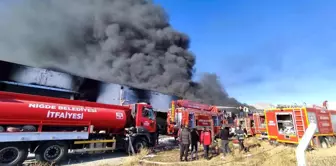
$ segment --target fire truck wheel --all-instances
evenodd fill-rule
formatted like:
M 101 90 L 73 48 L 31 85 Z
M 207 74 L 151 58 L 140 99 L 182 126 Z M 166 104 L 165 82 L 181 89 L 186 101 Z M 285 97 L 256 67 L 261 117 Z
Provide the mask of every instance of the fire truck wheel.
M 22 129 L 24 132 L 33 132 L 37 131 L 36 128 L 36 127 L 29 125 L 25 125 L 27 126 L 23 126 Z
M 322 142 L 321 145 L 322 148 L 328 148 L 328 146 L 326 142 Z
M 328 137 L 328 142 L 329 140 L 330 146 L 336 145 L 335 144 L 335 138 L 333 136 L 329 136 L 331 137 Z
M 279 145 L 277 141 L 273 140 L 271 140 L 269 141 L 270 145 L 274 146 L 278 146 Z
M 36 160 L 43 162 L 54 163 L 59 163 L 64 159 L 65 159 L 68 153 L 68 146 L 66 143 L 60 142 L 48 142 L 44 144 L 37 150 L 37 151 L 35 155 L 36 156 Z
M 137 140 L 136 138 L 134 145 L 134 149 L 136 153 L 140 153 L 141 149 L 143 149 L 147 147 L 148 147 L 147 141 L 143 138 L 138 138 Z
M 328 142 L 326 138 L 324 137 L 320 137 L 321 147 L 324 148 L 328 148 Z
M 26 145 L 22 144 L 3 144 L 5 145 L 0 145 L 0 166 L 12 166 L 21 165 L 26 159 L 28 155 L 28 148 Z

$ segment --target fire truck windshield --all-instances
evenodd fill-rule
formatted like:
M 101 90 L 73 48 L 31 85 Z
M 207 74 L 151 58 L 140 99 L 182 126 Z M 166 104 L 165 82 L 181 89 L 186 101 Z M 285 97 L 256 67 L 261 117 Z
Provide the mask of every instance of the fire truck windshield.
M 147 117 L 152 120 L 155 120 L 156 118 L 154 111 L 152 108 L 146 108 L 145 106 L 144 111 L 145 112 L 147 113 Z

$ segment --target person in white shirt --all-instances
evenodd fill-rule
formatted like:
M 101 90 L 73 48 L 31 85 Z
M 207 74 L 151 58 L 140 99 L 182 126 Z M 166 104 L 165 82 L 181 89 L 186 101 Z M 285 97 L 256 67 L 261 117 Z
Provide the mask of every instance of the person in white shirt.
M 246 117 L 248 117 L 249 110 L 248 107 L 244 107 L 243 110 L 245 114 Z

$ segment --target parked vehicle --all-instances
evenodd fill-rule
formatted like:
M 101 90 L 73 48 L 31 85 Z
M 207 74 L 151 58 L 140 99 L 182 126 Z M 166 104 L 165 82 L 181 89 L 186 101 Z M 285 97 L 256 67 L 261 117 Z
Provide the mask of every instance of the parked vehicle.
M 128 152 L 138 152 L 141 148 L 154 145 L 156 126 L 155 114 L 151 106 L 146 103 L 131 104 L 126 106 L 102 104 L 93 102 L 74 100 L 41 96 L 7 92 L 0 92 L 0 165 L 12 166 L 22 164 L 27 158 L 28 152 L 35 153 L 36 159 L 43 162 L 58 163 L 65 159 L 69 151 L 76 153 L 93 152 L 112 151 L 118 149 L 122 149 Z
M 294 144 L 298 144 L 302 138 L 309 124 L 313 122 L 317 124 L 317 130 L 312 141 L 312 146 L 323 147 L 327 147 L 334 142 L 334 134 L 331 120 L 330 115 L 330 111 L 322 107 L 313 106 L 315 107 L 307 107 L 279 108 L 269 109 L 265 110 L 266 124 L 267 131 L 270 142 L 277 142 Z

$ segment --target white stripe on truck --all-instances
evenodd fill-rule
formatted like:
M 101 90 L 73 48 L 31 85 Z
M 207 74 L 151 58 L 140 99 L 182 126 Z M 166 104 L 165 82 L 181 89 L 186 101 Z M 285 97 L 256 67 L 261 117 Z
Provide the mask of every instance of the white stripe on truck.
M 89 133 L 87 132 L 15 132 L 11 133 L 5 132 L 7 133 L 0 133 L 0 142 L 17 142 L 36 141 L 56 140 L 77 140 L 88 139 L 89 137 Z

